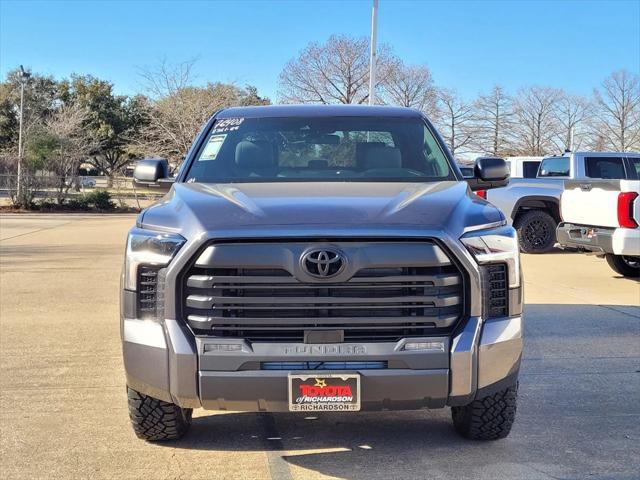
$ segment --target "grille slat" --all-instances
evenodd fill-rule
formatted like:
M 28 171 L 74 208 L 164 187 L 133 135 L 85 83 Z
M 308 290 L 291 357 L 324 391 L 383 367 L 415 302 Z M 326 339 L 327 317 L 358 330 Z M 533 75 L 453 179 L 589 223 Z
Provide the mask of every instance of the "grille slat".
M 187 286 L 197 288 L 309 288 L 309 285 L 299 283 L 294 277 L 272 276 L 224 276 L 202 275 L 191 275 L 187 280 Z M 427 286 L 447 286 L 458 285 L 461 281 L 459 275 L 415 275 L 409 279 L 405 276 L 354 277 L 346 282 L 340 284 L 328 283 L 323 283 L 323 286 L 330 286 L 334 288 L 352 288 L 356 285 L 381 287 L 388 286 L 405 286 L 405 282 L 409 281 L 416 284 L 416 286 L 422 285 Z
M 333 327 L 340 327 L 354 325 L 372 325 L 379 324 L 392 325 L 396 323 L 406 322 L 409 320 L 417 324 L 423 324 L 432 325 L 439 328 L 447 328 L 457 321 L 458 315 L 442 315 L 437 317 L 423 316 L 419 316 L 409 317 L 405 316 L 387 317 L 332 317 L 322 318 L 322 325 Z M 232 319 L 235 325 L 248 327 L 266 325 L 278 327 L 295 325 L 297 329 L 304 326 L 314 326 L 318 324 L 312 321 L 317 318 L 301 317 L 289 317 L 285 318 L 263 317 L 237 317 Z M 218 316 L 188 315 L 187 319 L 191 323 L 203 326 L 215 327 L 217 325 L 228 325 L 231 321 L 229 317 Z
M 440 248 L 431 243 L 419 244 L 424 246 L 418 250 L 416 244 L 388 243 L 338 244 L 347 254 L 364 251 L 389 253 L 382 266 L 366 264 L 374 255 L 361 255 L 356 268 L 339 281 L 324 280 L 302 281 L 289 272 L 297 268 L 280 252 L 290 250 L 294 259 L 308 246 L 297 244 L 273 244 L 272 250 L 262 244 L 260 257 L 251 256 L 256 244 L 244 245 L 248 254 L 243 256 L 243 244 L 219 245 L 209 249 L 184 276 L 183 311 L 185 318 L 196 334 L 237 337 L 255 341 L 303 341 L 305 330 L 343 330 L 345 341 L 395 341 L 402 337 L 440 335 L 451 330 L 461 316 L 464 301 L 462 276 Z M 227 252 L 232 252 L 239 262 L 246 261 L 252 265 L 231 267 Z M 215 257 L 224 260 L 222 268 L 216 268 Z M 266 258 L 273 249 L 274 258 Z
M 306 297 L 271 297 L 267 299 L 259 297 L 211 296 L 189 295 L 186 302 L 187 306 L 200 309 L 225 308 L 232 306 L 240 309 L 261 308 L 268 308 L 276 310 L 283 308 L 318 308 L 351 308 L 356 305 L 377 308 L 393 308 L 404 305 L 415 307 L 419 305 L 429 307 L 442 307 L 460 304 L 461 299 L 459 295 L 428 296 L 399 296 L 375 298 L 353 297 L 326 297 L 322 296 Z

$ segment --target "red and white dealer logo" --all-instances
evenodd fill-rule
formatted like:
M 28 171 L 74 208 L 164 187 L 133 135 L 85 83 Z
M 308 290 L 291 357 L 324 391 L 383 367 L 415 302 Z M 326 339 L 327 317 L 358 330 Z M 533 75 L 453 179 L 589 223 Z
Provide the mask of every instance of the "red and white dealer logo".
M 298 403 L 307 402 L 317 402 L 321 403 L 328 402 L 348 402 L 353 401 L 353 393 L 350 385 L 327 385 L 325 379 L 321 379 L 315 378 L 315 385 L 303 384 L 299 384 L 299 389 L 300 397 L 297 398 Z
M 289 377 L 289 410 L 294 411 L 360 411 L 360 389 L 359 378 L 358 374 L 308 376 L 292 373 Z

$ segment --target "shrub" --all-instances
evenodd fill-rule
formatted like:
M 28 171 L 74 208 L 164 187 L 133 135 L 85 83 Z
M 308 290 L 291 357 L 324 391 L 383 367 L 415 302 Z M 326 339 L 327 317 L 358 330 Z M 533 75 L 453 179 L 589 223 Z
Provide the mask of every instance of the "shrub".
M 116 205 L 111 199 L 111 195 L 106 190 L 97 190 L 85 194 L 73 196 L 69 200 L 62 204 L 56 203 L 49 199 L 45 199 L 37 205 L 37 208 L 42 211 L 88 211 L 92 210 L 101 211 L 112 211 L 116 209 Z
M 111 200 L 111 196 L 109 192 L 105 190 L 96 190 L 80 196 L 78 200 L 79 203 L 84 204 L 89 208 L 94 208 L 100 211 L 109 211 L 114 210 L 116 206 L 114 202 Z

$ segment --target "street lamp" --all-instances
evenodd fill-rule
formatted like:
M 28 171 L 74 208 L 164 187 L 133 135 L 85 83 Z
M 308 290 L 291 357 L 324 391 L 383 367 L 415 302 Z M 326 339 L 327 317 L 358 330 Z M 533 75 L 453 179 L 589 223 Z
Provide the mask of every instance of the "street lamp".
M 376 63 L 377 54 L 376 53 L 377 31 L 377 20 L 378 0 L 373 0 L 372 10 L 371 25 L 370 53 L 369 78 L 369 96 L 368 101 L 369 105 L 375 105 L 375 85 Z
M 18 150 L 17 177 L 17 199 L 19 203 L 22 201 L 22 176 L 21 167 L 23 152 L 23 144 L 22 140 L 23 130 L 23 118 L 24 96 L 24 89 L 31 75 L 30 73 L 25 71 L 22 65 L 20 65 L 20 69 L 19 80 L 21 85 L 20 104 L 20 114 L 19 129 Z

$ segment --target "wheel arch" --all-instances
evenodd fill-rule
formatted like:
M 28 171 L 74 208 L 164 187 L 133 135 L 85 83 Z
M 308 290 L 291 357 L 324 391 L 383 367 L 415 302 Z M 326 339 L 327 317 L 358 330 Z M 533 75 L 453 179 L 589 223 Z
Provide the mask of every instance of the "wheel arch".
M 519 199 L 514 206 L 510 215 L 513 222 L 515 223 L 518 217 L 525 212 L 532 210 L 540 210 L 548 212 L 558 224 L 562 221 L 560 213 L 560 200 L 552 196 L 535 195 L 533 196 L 526 196 Z

